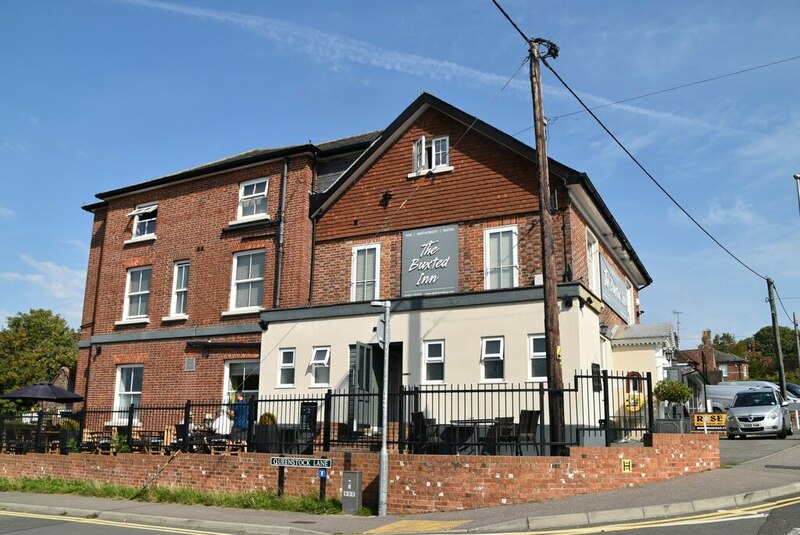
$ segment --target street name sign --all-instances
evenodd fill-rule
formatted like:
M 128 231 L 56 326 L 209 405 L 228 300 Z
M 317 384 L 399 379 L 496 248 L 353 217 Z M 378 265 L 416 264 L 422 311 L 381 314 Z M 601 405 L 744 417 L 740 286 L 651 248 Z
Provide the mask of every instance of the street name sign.
M 322 458 L 289 457 L 271 457 L 270 461 L 270 465 L 274 467 L 289 467 L 312 468 L 323 468 L 328 469 L 332 468 L 332 459 Z

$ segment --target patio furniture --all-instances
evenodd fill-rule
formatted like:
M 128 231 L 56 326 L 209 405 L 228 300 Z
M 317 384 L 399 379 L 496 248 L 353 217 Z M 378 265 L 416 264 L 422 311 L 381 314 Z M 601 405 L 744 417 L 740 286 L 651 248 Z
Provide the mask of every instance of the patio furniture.
M 411 438 L 411 449 L 412 453 L 437 453 L 439 445 L 441 444 L 441 438 L 438 433 L 438 428 L 434 420 L 426 419 L 424 413 L 420 411 L 412 413 L 411 418 L 412 427 Z

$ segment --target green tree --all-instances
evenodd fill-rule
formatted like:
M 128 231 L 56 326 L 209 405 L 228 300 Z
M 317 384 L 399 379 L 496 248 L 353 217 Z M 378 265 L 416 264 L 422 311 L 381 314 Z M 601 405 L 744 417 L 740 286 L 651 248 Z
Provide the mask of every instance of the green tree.
M 725 333 L 714 335 L 712 342 L 712 346 L 718 350 L 727 353 L 734 354 L 737 344 L 736 338 L 733 334 L 725 332 Z
M 752 338 L 753 342 L 753 351 L 759 352 L 766 356 L 771 357 L 772 364 L 769 368 L 769 373 L 774 374 L 777 378 L 777 355 L 773 330 L 771 326 L 766 326 L 755 333 Z M 784 361 L 785 369 L 787 372 L 798 369 L 798 358 L 796 340 L 793 329 L 786 327 L 779 327 L 779 334 Z
M 48 310 L 40 309 L 32 309 L 27 313 L 20 313 L 7 319 L 7 326 L 0 331 L 0 392 L 8 392 L 41 381 L 52 381 L 63 366 L 72 369 L 76 366 L 78 352 L 77 345 L 79 333 L 71 329 L 62 317 Z M 9 403 L 4 401 L 0 408 L 8 410 L 16 407 L 14 402 Z

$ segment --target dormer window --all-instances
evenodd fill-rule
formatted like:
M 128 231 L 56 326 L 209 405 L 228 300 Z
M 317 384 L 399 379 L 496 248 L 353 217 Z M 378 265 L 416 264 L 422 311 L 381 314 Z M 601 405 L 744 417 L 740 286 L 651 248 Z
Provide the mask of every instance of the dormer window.
M 133 217 L 132 240 L 155 238 L 156 224 L 158 205 L 157 203 L 146 203 L 138 205 L 133 211 L 128 214 L 128 217 Z
M 424 135 L 415 141 L 413 147 L 413 153 L 412 172 L 408 178 L 414 178 L 431 172 L 435 173 L 452 171 L 453 167 L 450 165 L 449 154 L 449 137 L 445 136 L 435 137 L 428 140 Z
M 264 219 L 268 218 L 267 206 L 268 178 L 259 178 L 254 180 L 241 183 L 240 188 L 239 203 L 237 219 L 240 221 L 245 220 Z

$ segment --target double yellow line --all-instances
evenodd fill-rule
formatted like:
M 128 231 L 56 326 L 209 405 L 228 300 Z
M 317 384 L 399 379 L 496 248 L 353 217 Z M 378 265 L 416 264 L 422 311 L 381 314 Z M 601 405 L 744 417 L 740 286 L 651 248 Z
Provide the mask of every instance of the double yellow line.
M 44 514 L 8 511 L 0 511 L 0 516 L 37 519 L 86 524 L 101 526 L 110 526 L 120 528 L 125 528 L 156 531 L 164 533 L 186 534 L 199 535 L 231 535 L 228 533 L 214 532 L 210 531 L 172 527 L 157 525 L 137 524 L 135 523 L 97 519 Z
M 750 517 L 760 516 L 767 512 L 784 507 L 800 504 L 800 496 L 796 497 L 761 503 L 755 505 L 733 509 L 724 509 L 709 513 L 700 514 L 654 520 L 615 524 L 608 524 L 593 526 L 553 530 L 524 532 L 525 535 L 579 535 L 613 531 L 627 531 L 651 527 L 663 527 L 735 520 Z M 499 535 L 513 535 L 511 534 L 495 534 Z

